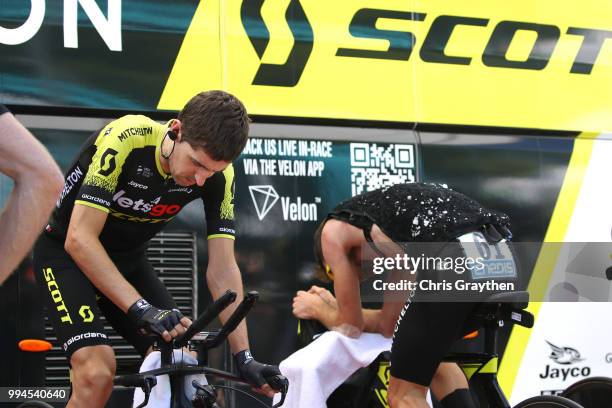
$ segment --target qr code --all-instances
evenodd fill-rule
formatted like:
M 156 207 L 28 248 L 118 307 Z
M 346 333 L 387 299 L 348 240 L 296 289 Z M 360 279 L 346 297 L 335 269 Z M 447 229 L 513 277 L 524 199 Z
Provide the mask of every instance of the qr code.
M 353 196 L 361 193 L 375 190 L 379 188 L 396 184 L 416 181 L 415 172 L 414 145 L 410 144 L 387 144 L 381 145 L 374 143 L 350 143 L 351 170 L 351 184 Z

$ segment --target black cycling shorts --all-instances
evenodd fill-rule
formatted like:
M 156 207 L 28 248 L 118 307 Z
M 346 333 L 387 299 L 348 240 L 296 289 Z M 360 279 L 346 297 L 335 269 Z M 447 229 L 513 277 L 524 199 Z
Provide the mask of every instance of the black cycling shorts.
M 467 325 L 470 315 L 478 304 L 465 302 L 458 303 L 446 302 L 407 302 L 398 321 L 394 335 L 391 353 L 391 376 L 428 387 L 429 387 L 434 374 L 447 352 L 456 341 L 474 330 Z
M 63 248 L 63 243 L 47 236 L 43 233 L 34 247 L 34 268 L 37 281 L 46 306 L 49 319 L 56 332 L 59 343 L 69 359 L 74 352 L 82 347 L 98 345 L 107 345 L 111 343 L 100 316 L 104 316 L 109 324 L 144 356 L 147 350 L 154 342 L 154 338 L 141 335 L 133 324 L 121 310 L 95 288 Z M 121 273 L 148 302 L 161 309 L 171 309 L 177 307 L 167 289 L 159 279 L 148 261 L 144 249 L 122 253 L 108 253 Z
M 438 366 L 455 342 L 478 328 L 473 322 L 472 315 L 475 309 L 489 296 L 500 292 L 499 290 L 485 291 L 478 293 L 454 291 L 425 291 L 417 288 L 407 300 L 397 322 L 393 339 L 391 358 L 391 376 L 428 387 Z M 485 268 L 481 271 L 458 274 L 451 271 L 440 270 L 428 275 L 425 273 L 417 275 L 417 281 L 434 276 L 437 281 L 445 280 L 451 287 L 459 280 L 470 282 L 480 282 L 491 279 L 491 275 L 487 276 L 490 270 L 498 274 L 500 262 L 510 266 L 494 279 L 497 283 L 512 283 L 516 286 L 510 291 L 517 290 L 516 285 L 518 281 L 518 261 L 510 242 L 501 241 L 487 249 L 487 257 L 483 262 L 490 261 L 491 268 Z M 466 256 L 462 244 L 457 243 L 442 244 L 445 250 L 437 256 L 447 257 Z M 471 251 L 473 246 L 465 246 Z

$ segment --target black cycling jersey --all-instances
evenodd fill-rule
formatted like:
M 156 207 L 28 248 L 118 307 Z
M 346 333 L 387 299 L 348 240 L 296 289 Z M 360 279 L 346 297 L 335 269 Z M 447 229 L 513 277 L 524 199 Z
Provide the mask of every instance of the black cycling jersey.
M 0 115 L 7 112 L 10 112 L 6 106 L 2 104 L 0 104 Z
M 362 229 L 368 239 L 372 224 L 378 225 L 383 232 L 395 242 L 448 242 L 468 232 L 474 231 L 474 226 L 495 225 L 504 230 L 508 227 L 509 218 L 504 214 L 484 208 L 477 202 L 462 194 L 438 184 L 426 183 L 408 183 L 390 186 L 355 196 L 341 203 L 331 211 L 328 217 L 343 221 Z
M 64 241 L 74 205 L 78 204 L 96 208 L 110 214 L 100 235 L 101 242 L 108 251 L 124 251 L 140 247 L 156 234 L 188 203 L 199 198 L 203 199 L 206 216 L 207 234 L 209 238 L 219 236 L 233 238 L 235 234 L 233 206 L 234 192 L 234 171 L 231 165 L 225 170 L 210 177 L 201 188 L 196 185 L 184 187 L 175 184 L 162 168 L 159 155 L 162 141 L 168 125 L 158 123 L 142 115 L 128 115 L 110 123 L 99 132 L 95 133 L 86 141 L 74 163 L 70 167 L 65 176 L 65 185 L 47 228 L 47 234 L 56 239 Z

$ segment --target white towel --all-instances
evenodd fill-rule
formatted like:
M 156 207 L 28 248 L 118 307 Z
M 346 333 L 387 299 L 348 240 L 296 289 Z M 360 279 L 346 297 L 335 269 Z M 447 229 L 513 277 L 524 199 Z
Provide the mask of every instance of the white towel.
M 289 390 L 283 408 L 325 408 L 327 399 L 331 393 L 358 369 L 367 366 L 375 360 L 382 351 L 390 350 L 392 340 L 384 337 L 380 334 L 364 333 L 358 338 L 350 338 L 334 331 L 327 331 L 305 348 L 299 350 L 280 363 L 279 367 L 282 374 L 289 379 Z M 275 394 L 274 403 L 280 401 L 280 394 Z
M 281 362 L 279 367 L 281 372 L 289 381 L 289 388 L 283 408 L 326 408 L 326 400 L 336 388 L 346 381 L 357 369 L 367 366 L 373 362 L 381 352 L 391 350 L 392 339 L 373 333 L 364 333 L 358 338 L 350 338 L 334 331 L 327 331 L 305 348 L 299 350 Z M 280 401 L 280 394 L 276 393 L 274 397 L 274 404 Z M 428 391 L 427 403 L 432 406 L 430 395 Z
M 152 388 L 147 408 L 168 408 L 170 405 L 170 382 L 167 374 L 162 376 L 157 376 L 157 385 Z M 161 352 L 155 350 L 145 358 L 140 368 L 140 372 L 149 371 L 160 367 Z M 203 374 L 190 375 L 186 377 L 184 383 L 184 391 L 189 400 L 194 396 L 195 390 L 192 385 L 192 381 L 196 379 L 202 384 L 207 384 L 207 380 Z M 174 350 L 173 361 L 176 364 L 183 362 L 186 364 L 197 364 L 197 360 L 187 353 L 182 350 Z M 141 388 L 136 388 L 134 394 L 133 403 L 133 407 L 136 407 L 144 401 L 144 393 Z

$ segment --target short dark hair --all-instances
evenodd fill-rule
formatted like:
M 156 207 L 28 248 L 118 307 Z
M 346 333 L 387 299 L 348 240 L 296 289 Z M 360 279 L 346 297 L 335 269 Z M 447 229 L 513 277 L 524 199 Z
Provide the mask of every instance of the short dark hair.
M 178 115 L 182 127 L 181 131 L 183 140 L 189 143 L 194 149 L 202 147 L 213 160 L 231 162 L 238 157 L 246 145 L 249 129 L 249 119 L 245 107 L 239 99 L 228 93 L 218 89 L 199 93 L 190 99 Z

